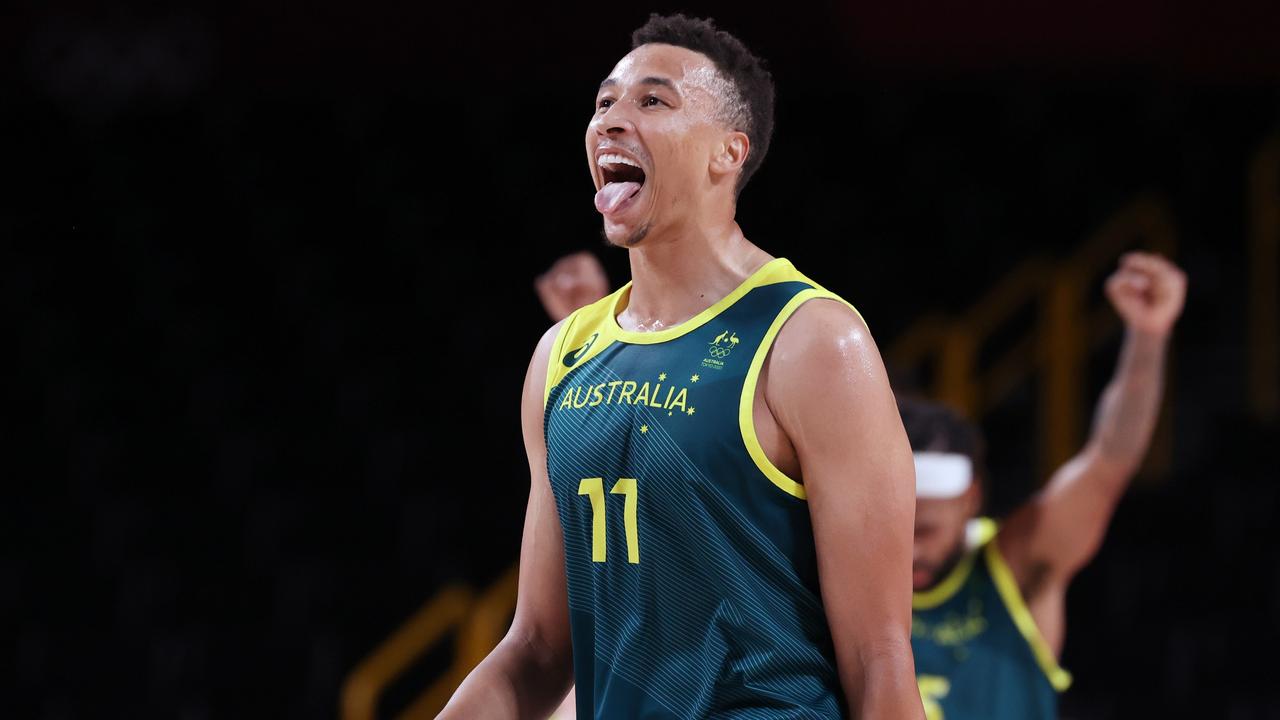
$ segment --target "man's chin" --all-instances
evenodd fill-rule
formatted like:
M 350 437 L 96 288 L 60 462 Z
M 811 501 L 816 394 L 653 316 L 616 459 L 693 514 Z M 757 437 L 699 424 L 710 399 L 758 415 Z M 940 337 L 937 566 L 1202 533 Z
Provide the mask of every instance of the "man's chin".
M 623 224 L 614 224 L 606 221 L 602 230 L 602 235 L 607 243 L 616 247 L 631 248 L 642 242 L 649 232 L 651 225 L 646 223 L 637 227 Z

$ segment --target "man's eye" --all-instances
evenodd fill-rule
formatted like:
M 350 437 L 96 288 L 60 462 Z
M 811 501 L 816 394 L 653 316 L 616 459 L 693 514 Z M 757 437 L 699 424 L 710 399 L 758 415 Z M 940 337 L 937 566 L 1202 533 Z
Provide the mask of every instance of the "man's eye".
M 606 98 L 598 101 L 597 106 L 598 110 L 607 108 L 611 106 L 613 102 L 611 99 Z
M 642 106 L 649 107 L 657 105 L 663 102 L 655 96 L 652 95 L 645 98 L 642 102 Z

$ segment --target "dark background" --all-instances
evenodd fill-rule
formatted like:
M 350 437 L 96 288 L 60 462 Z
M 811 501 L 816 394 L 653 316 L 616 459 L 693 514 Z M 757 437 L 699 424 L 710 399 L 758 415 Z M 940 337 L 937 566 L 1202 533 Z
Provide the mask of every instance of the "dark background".
M 531 278 L 564 252 L 593 248 L 617 285 L 627 279 L 626 253 L 602 246 L 582 138 L 596 88 L 650 9 L 713 15 L 769 60 L 779 87 L 776 136 L 768 159 L 743 196 L 739 219 L 749 238 L 860 306 L 883 348 L 924 313 L 963 309 L 1026 257 L 1063 258 L 1107 218 L 1144 192 L 1170 207 L 1192 289 L 1175 344 L 1172 471 L 1139 484 L 1122 503 L 1106 547 L 1072 589 L 1064 663 L 1077 677 L 1062 703 L 1067 717 L 1280 717 L 1271 663 L 1247 659 L 1276 644 L 1280 581 L 1276 560 L 1276 426 L 1246 412 L 1247 163 L 1280 124 L 1280 15 L 1274 2 L 998 2 L 641 6 L 375 5 L 331 2 L 56 4 L 25 1 L 0 26 L 0 134 L 7 188 L 0 199 L 6 387 L 8 501 L 0 505 L 4 717 L 324 717 L 336 714 L 340 683 L 353 666 L 447 581 L 485 586 L 516 559 L 527 483 L 517 408 L 525 364 L 547 321 L 532 291 Z M 1005 511 L 1039 483 L 1030 457 L 1036 394 L 1026 387 L 991 416 L 994 511 Z M 1114 340 L 1091 363 L 1086 385 L 1094 398 L 1111 370 Z M 416 693 L 411 678 L 383 706 L 390 713 Z

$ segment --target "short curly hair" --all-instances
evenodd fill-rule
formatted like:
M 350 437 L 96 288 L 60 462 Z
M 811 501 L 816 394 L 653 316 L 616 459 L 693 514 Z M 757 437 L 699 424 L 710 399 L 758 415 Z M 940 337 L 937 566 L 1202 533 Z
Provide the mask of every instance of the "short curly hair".
M 721 118 L 733 129 L 743 132 L 748 136 L 750 147 L 735 188 L 735 195 L 739 193 L 762 163 L 768 150 L 773 129 L 775 91 L 771 74 L 764 66 L 763 60 L 755 55 L 735 36 L 716 27 L 712 19 L 691 18 L 679 13 L 664 16 L 653 13 L 643 26 L 632 33 L 632 49 L 651 43 L 667 44 L 685 48 L 702 54 L 709 58 L 720 75 L 729 82 L 731 97 L 726 98 Z
M 961 454 L 969 457 L 973 464 L 975 479 L 984 484 L 987 474 L 985 441 L 978 426 L 947 405 L 911 396 L 898 397 L 898 408 L 913 452 L 937 452 Z

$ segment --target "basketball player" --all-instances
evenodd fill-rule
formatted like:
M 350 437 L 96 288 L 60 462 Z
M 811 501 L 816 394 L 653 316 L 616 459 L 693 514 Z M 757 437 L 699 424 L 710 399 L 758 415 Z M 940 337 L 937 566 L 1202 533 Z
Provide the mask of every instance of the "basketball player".
M 1147 451 L 1160 406 L 1167 344 L 1185 298 L 1186 276 L 1165 258 L 1145 253 L 1127 254 L 1106 284 L 1106 294 L 1127 327 L 1118 366 L 1100 401 L 1089 439 L 1081 451 L 1053 474 L 1046 486 L 997 528 L 988 520 L 972 521 L 982 502 L 983 450 L 977 429 L 942 406 L 903 399 L 900 410 L 915 454 L 917 486 L 912 641 L 920 688 L 929 720 L 1034 720 L 1057 717 L 1057 693 L 1069 687 L 1070 675 L 1057 664 L 1065 633 L 1064 605 L 1069 582 L 1098 550 L 1115 507 Z
M 633 48 L 601 83 L 584 140 L 606 238 L 629 253 L 632 281 L 553 326 L 537 345 L 526 378 L 521 413 L 532 481 L 522 544 L 518 604 L 510 632 L 458 689 L 442 718 L 546 717 L 576 680 L 579 718 L 923 718 L 909 643 L 914 476 L 910 450 L 876 345 L 853 306 L 747 240 L 734 220 L 738 194 L 765 157 L 771 132 L 773 95 L 771 76 L 738 40 L 704 20 L 652 16 L 633 36 Z

